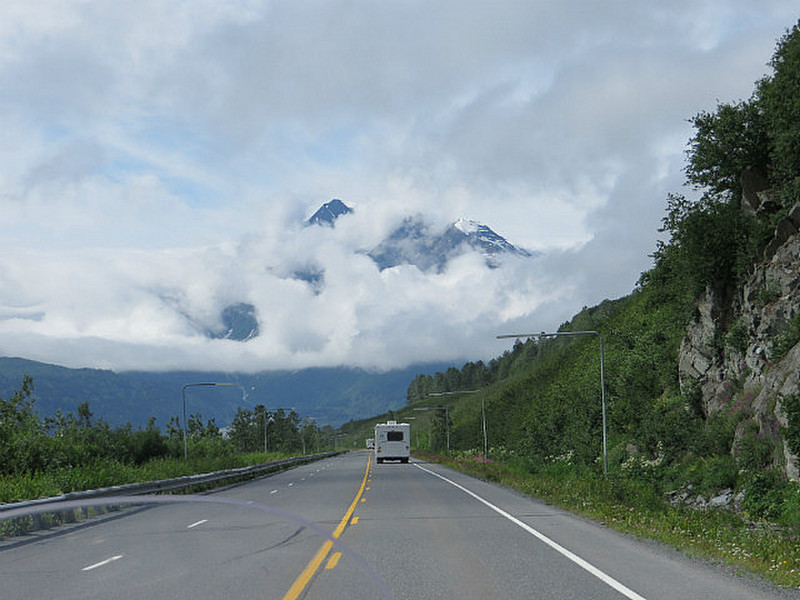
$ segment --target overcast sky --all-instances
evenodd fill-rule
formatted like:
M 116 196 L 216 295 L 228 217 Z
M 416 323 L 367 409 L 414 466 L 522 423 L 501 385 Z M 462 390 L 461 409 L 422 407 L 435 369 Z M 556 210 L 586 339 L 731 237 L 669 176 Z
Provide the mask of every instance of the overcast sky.
M 800 16 L 796 0 L 546 1 L 239 0 L 2 0 L 0 31 L 0 353 L 71 366 L 134 369 L 259 370 L 346 365 L 385 369 L 426 361 L 488 360 L 509 347 L 496 334 L 551 330 L 583 308 L 631 293 L 641 272 L 649 268 L 668 192 L 683 192 L 685 153 L 694 114 L 750 97 L 781 36 Z M 464 255 L 440 275 L 405 266 L 381 271 L 362 253 L 377 244 L 403 217 L 417 212 L 441 226 L 462 216 L 483 222 L 515 244 L 541 254 L 490 271 L 479 256 Z M 262 334 L 248 343 L 208 339 L 202 332 L 219 326 L 220 310 L 237 301 L 255 305 Z M 333 197 L 356 209 L 333 229 L 301 227 L 304 220 Z M 309 264 L 326 272 L 322 292 L 288 276 Z

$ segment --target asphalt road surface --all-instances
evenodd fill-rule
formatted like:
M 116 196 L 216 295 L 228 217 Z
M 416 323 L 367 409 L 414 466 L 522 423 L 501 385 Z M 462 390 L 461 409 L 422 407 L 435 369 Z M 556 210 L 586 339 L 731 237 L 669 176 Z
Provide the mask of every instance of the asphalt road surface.
M 161 497 L 144 506 L 132 507 L 72 525 L 0 542 L 0 598 L 6 600 L 40 598 L 146 598 L 327 599 L 507 599 L 719 600 L 800 598 L 796 591 L 776 590 L 765 584 L 681 556 L 652 543 L 638 541 L 503 488 L 424 462 L 377 464 L 365 450 L 329 459 L 198 497 Z

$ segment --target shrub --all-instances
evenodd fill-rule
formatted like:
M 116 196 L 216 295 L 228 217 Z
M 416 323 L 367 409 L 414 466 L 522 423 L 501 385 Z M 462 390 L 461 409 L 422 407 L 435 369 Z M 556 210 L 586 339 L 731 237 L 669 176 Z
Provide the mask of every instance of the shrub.
M 788 327 L 775 341 L 772 346 L 771 359 L 774 363 L 780 361 L 800 340 L 800 313 L 793 318 Z
M 709 495 L 726 488 L 733 489 L 737 487 L 738 477 L 738 468 L 734 459 L 729 455 L 702 458 L 688 459 L 681 465 L 681 471 L 675 477 L 672 487 L 674 490 L 675 484 L 690 483 L 698 493 Z
M 734 455 L 739 468 L 746 471 L 758 471 L 770 466 L 774 445 L 773 441 L 760 435 L 757 421 L 751 420 L 743 424 L 744 425 L 742 433 L 734 446 Z
M 781 513 L 780 522 L 785 525 L 796 528 L 800 527 L 800 485 L 796 482 L 786 482 L 783 492 L 783 501 Z
M 787 484 L 775 470 L 769 470 L 751 474 L 745 485 L 746 490 L 743 505 L 749 517 L 763 519 L 774 520 L 781 516 L 783 508 L 784 491 Z
M 736 422 L 727 415 L 721 414 L 716 414 L 707 418 L 698 436 L 690 440 L 689 449 L 701 456 L 705 457 L 729 455 L 731 450 L 736 426 Z
M 763 307 L 771 303 L 780 298 L 782 294 L 780 286 L 776 283 L 771 281 L 766 284 L 757 294 L 756 300 L 759 307 Z
M 738 319 L 729 329 L 726 335 L 726 344 L 740 354 L 745 354 L 749 340 L 749 333 L 747 327 Z

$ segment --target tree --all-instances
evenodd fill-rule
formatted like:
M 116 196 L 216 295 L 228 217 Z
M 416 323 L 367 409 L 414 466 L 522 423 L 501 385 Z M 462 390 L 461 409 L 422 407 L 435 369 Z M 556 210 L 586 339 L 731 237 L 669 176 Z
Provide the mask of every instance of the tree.
M 15 391 L 8 400 L 0 399 L 0 474 L 13 474 L 28 473 L 46 469 L 48 439 L 43 426 L 35 411 L 32 397 L 34 388 L 31 376 L 25 375 L 20 389 Z
M 773 76 L 762 79 L 758 87 L 758 96 L 764 112 L 770 144 L 771 172 L 775 182 L 785 187 L 794 185 L 800 174 L 800 20 L 781 38 L 770 63 L 773 70 Z M 791 200 L 798 201 L 800 197 L 794 196 Z
M 696 131 L 690 142 L 686 172 L 688 182 L 705 189 L 713 197 L 723 197 L 737 204 L 741 198 L 741 174 L 749 167 L 766 174 L 769 160 L 769 148 L 766 125 L 760 104 L 755 98 L 750 101 L 733 104 L 720 104 L 715 113 L 701 112 L 690 120 Z
M 730 288 L 747 269 L 752 262 L 751 236 L 753 220 L 745 216 L 738 207 L 718 199 L 707 197 L 698 202 L 692 202 L 679 195 L 669 195 L 667 216 L 663 219 L 661 231 L 668 232 L 671 238 L 668 244 L 661 244 L 655 255 L 656 262 L 663 258 L 679 262 L 682 273 L 693 294 L 697 295 L 708 285 L 720 296 L 724 297 Z M 667 247 L 672 247 L 675 251 L 668 251 Z
M 235 416 L 228 430 L 228 436 L 236 449 L 240 452 L 250 452 L 263 450 L 264 430 L 264 409 L 263 405 L 258 405 L 255 412 L 253 411 L 239 407 Z

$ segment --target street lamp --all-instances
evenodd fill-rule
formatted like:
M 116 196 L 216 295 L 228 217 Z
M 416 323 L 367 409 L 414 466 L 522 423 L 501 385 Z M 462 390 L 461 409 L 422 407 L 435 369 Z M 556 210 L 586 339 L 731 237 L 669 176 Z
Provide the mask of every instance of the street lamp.
M 484 445 L 484 463 L 488 458 L 488 444 L 487 425 L 486 414 L 485 395 L 483 390 L 457 390 L 459 391 L 439 392 L 432 392 L 428 394 L 428 397 L 433 397 L 450 395 L 476 394 L 481 393 L 482 411 L 482 429 Z
M 197 383 L 187 383 L 183 385 L 182 390 L 183 437 L 184 447 L 184 461 L 188 458 L 187 422 L 186 399 L 186 389 L 189 387 L 209 387 L 232 386 L 237 386 L 241 387 L 239 383 L 221 382 L 201 382 Z
M 568 331 L 566 332 L 558 332 L 548 333 L 544 332 L 525 334 L 512 334 L 498 335 L 496 339 L 517 338 L 528 338 L 545 339 L 551 337 L 589 335 L 594 335 L 598 337 L 600 341 L 600 373 L 601 395 L 602 419 L 602 432 L 604 475 L 607 475 L 608 469 L 607 444 L 607 428 L 604 373 L 604 344 L 602 335 L 596 331 Z
M 449 455 L 450 449 L 449 409 L 445 406 L 439 406 L 435 407 L 414 408 L 415 411 L 445 410 L 446 430 L 446 448 Z M 430 435 L 429 437 L 429 446 L 430 444 Z

